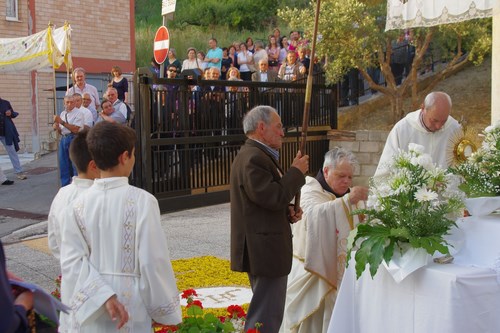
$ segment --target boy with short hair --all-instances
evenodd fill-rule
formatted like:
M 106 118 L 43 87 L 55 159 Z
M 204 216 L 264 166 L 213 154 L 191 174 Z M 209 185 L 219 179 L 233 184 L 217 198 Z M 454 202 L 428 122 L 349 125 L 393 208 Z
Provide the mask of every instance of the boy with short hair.
M 73 176 L 70 184 L 60 189 L 54 198 L 49 212 L 48 221 L 48 241 L 50 249 L 55 258 L 60 259 L 60 254 L 61 237 L 60 235 L 61 225 L 64 220 L 64 213 L 66 208 L 70 207 L 70 203 L 90 187 L 93 183 L 94 179 L 99 177 L 99 172 L 88 150 L 86 139 L 88 131 L 86 130 L 78 133 L 72 141 L 69 148 L 70 159 L 77 169 L 78 176 Z
M 73 176 L 72 181 L 69 185 L 60 188 L 51 205 L 48 218 L 48 242 L 49 248 L 56 259 L 60 260 L 61 236 L 62 225 L 66 219 L 72 202 L 88 189 L 93 183 L 94 179 L 99 177 L 99 172 L 89 152 L 86 140 L 88 131 L 84 130 L 76 135 L 69 146 L 69 151 L 70 159 L 77 169 L 78 176 Z M 67 304 L 73 291 L 67 289 L 67 285 L 64 275 L 61 287 L 64 292 L 61 301 Z M 67 329 L 69 316 L 61 311 L 60 318 L 60 332 L 65 332 Z
M 75 289 L 69 305 L 73 308 L 72 321 L 73 327 L 80 332 L 110 332 L 121 326 L 128 332 L 150 332 L 152 319 L 163 324 L 176 324 L 182 321 L 177 287 L 170 261 L 168 247 L 160 222 L 160 214 L 157 200 L 149 193 L 128 184 L 128 178 L 135 163 L 134 150 L 136 134 L 130 127 L 108 122 L 102 122 L 95 125 L 88 134 L 87 141 L 90 152 L 101 175 L 83 196 L 76 200 L 71 210 L 71 216 L 63 226 L 62 234 L 63 238 L 61 257 L 63 275 L 68 274 Z M 128 322 L 119 314 L 120 320 L 117 326 L 105 313 L 104 305 L 111 296 L 123 304 L 130 317 Z

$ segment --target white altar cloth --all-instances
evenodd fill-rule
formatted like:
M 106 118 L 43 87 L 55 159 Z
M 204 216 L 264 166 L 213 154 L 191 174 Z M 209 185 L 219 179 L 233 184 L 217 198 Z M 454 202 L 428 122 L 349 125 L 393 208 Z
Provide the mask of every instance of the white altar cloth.
M 356 281 L 353 259 L 346 271 L 339 291 L 328 331 L 330 333 L 451 333 L 486 333 L 500 332 L 500 287 L 496 271 L 490 268 L 500 249 L 498 238 L 500 231 L 500 216 L 490 216 L 486 217 L 472 217 L 461 219 L 457 222 L 465 237 L 463 247 L 455 256 L 456 263 L 443 265 L 432 263 L 416 271 L 398 284 L 388 273 L 382 264 L 373 280 L 367 271 Z

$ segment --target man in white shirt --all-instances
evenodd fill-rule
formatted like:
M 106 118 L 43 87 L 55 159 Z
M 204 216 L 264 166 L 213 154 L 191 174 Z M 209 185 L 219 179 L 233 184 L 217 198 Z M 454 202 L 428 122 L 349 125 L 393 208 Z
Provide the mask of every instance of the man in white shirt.
M 389 172 L 388 167 L 393 157 L 400 150 L 408 151 L 408 143 L 415 143 L 425 147 L 424 153 L 431 155 L 434 163 L 443 168 L 447 168 L 449 164 L 446 153 L 451 143 L 451 138 L 462 130 L 460 125 L 457 120 L 450 116 L 452 105 L 451 99 L 449 95 L 443 92 L 433 92 L 427 95 L 420 110 L 415 111 L 408 114 L 395 125 L 389 134 L 375 174 L 376 177 L 385 175 Z
M 260 61 L 265 59 L 266 61 L 268 60 L 268 56 L 267 52 L 264 48 L 263 42 L 261 41 L 256 41 L 255 44 L 255 51 L 253 57 L 255 65 L 256 63 L 257 65 Z
M 98 118 L 98 113 L 93 103 L 92 105 L 92 99 L 89 93 L 84 93 L 82 97 L 83 105 L 85 108 L 89 109 L 92 114 L 94 123 L 96 122 Z
M 69 147 L 74 135 L 84 128 L 84 117 L 80 110 L 76 107 L 73 95 L 68 95 L 64 97 L 65 110 L 59 115 L 54 115 L 54 120 L 53 129 L 62 135 L 59 145 L 58 154 L 58 160 L 61 183 L 61 187 L 68 185 L 71 181 L 72 177 L 77 175 L 77 172 L 70 159 L 69 154 Z
M 82 103 L 83 102 L 82 97 L 79 93 L 75 93 L 73 96 L 75 101 L 75 108 L 78 108 L 83 115 L 84 117 L 84 128 L 89 129 L 94 126 L 93 116 L 90 110 L 83 106 Z
M 72 87 L 67 90 L 66 95 L 73 95 L 74 93 L 78 93 L 82 95 L 82 97 L 85 92 L 89 93 L 92 99 L 92 102 L 97 110 L 99 107 L 99 95 L 96 87 L 90 84 L 86 83 L 86 73 L 84 69 L 80 67 L 73 69 L 73 79 L 74 83 Z
M 109 87 L 106 92 L 106 98 L 112 103 L 113 107 L 116 112 L 120 112 L 125 118 L 127 121 L 127 106 L 122 101 L 118 99 L 118 94 L 116 89 L 112 87 Z

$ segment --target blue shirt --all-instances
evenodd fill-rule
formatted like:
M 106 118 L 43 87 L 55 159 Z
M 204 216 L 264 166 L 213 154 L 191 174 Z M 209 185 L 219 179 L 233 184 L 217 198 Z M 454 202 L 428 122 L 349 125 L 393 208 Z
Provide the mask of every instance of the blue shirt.
M 217 58 L 219 59 L 219 62 L 215 63 L 211 62 L 208 62 L 207 68 L 213 67 L 217 67 L 220 71 L 221 68 L 223 53 L 222 49 L 218 47 L 214 48 L 216 49 L 209 49 L 207 53 L 206 57 L 210 59 Z

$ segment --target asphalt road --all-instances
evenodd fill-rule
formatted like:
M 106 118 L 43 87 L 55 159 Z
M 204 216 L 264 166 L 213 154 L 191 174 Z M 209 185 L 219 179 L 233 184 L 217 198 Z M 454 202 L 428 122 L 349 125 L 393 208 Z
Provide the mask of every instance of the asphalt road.
M 26 157 L 20 155 L 24 170 L 28 178 L 25 180 L 18 180 L 13 171 L 7 156 L 0 156 L 0 165 L 4 171 L 8 179 L 14 180 L 14 184 L 9 186 L 0 186 L 0 238 L 7 236 L 15 231 L 46 220 L 50 209 L 50 205 L 59 188 L 59 184 L 57 166 L 57 156 L 55 152 L 44 155 L 33 161 L 32 156 Z

